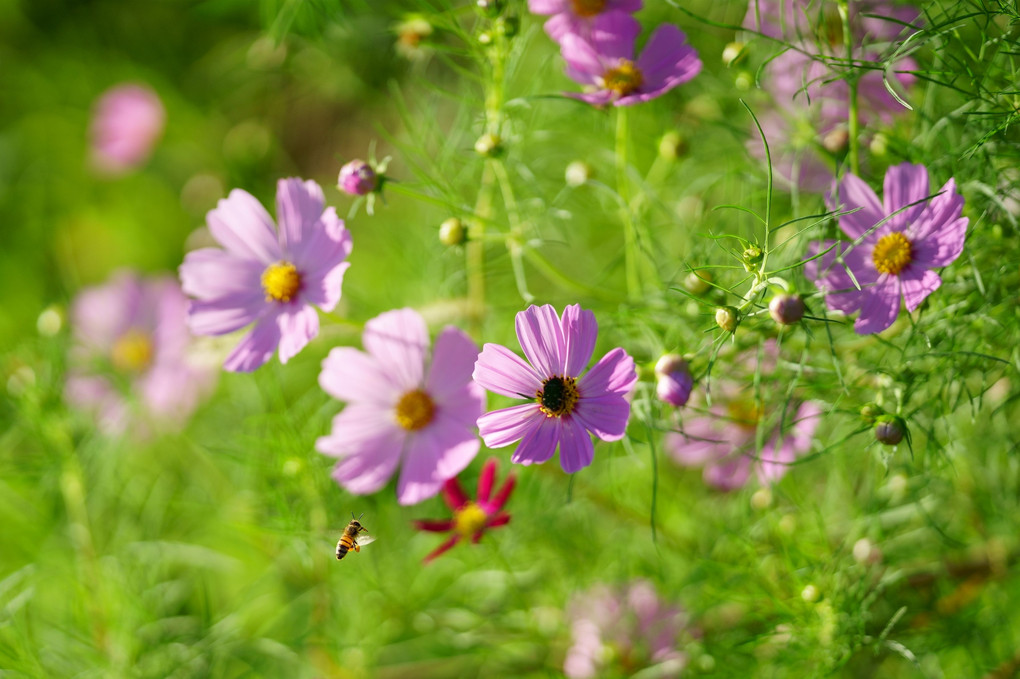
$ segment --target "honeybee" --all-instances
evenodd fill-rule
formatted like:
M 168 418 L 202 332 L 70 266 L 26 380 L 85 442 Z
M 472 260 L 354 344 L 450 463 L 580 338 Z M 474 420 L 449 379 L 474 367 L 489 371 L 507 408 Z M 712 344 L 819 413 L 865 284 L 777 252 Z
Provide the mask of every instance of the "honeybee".
M 362 517 L 355 518 L 352 511 L 352 519 L 345 528 L 336 546 L 336 556 L 337 560 L 343 559 L 352 548 L 356 552 L 360 552 L 362 546 L 369 544 L 375 539 L 370 536 L 366 535 L 361 538 L 361 543 L 358 542 L 359 534 L 367 531 L 358 520 Z

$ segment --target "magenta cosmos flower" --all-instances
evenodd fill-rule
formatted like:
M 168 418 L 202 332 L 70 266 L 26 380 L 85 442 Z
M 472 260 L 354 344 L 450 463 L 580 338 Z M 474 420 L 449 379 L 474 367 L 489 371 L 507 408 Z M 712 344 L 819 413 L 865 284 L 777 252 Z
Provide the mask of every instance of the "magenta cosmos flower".
M 452 519 L 438 520 L 417 520 L 413 523 L 420 530 L 431 532 L 453 532 L 452 536 L 424 558 L 425 562 L 429 562 L 449 550 L 461 540 L 470 540 L 476 544 L 480 541 L 486 530 L 507 524 L 510 520 L 510 515 L 502 511 L 515 485 L 515 477 L 511 472 L 493 499 L 492 493 L 497 465 L 496 459 L 490 459 L 485 464 L 479 478 L 477 490 L 477 501 L 471 501 L 464 492 L 456 478 L 448 479 L 443 486 L 443 497 L 454 515 Z
M 611 16 L 616 24 L 628 22 L 638 23 L 630 15 L 642 8 L 642 0 L 528 0 L 529 12 L 541 15 L 552 15 L 544 27 L 547 33 L 553 40 L 560 42 L 565 35 L 576 34 L 586 38 L 591 36 L 594 20 L 598 17 Z
M 486 446 L 496 449 L 520 441 L 512 457 L 513 462 L 527 465 L 548 461 L 559 446 L 561 467 L 569 474 L 592 463 L 594 449 L 589 432 L 608 442 L 623 438 L 630 412 L 628 397 L 637 380 L 633 359 L 621 348 L 613 349 L 585 374 L 580 375 L 591 359 L 597 335 L 597 323 L 593 313 L 576 305 L 566 306 L 561 319 L 551 305 L 532 306 L 516 315 L 516 334 L 530 365 L 504 346 L 485 344 L 475 366 L 473 376 L 476 382 L 490 391 L 507 397 L 529 399 L 529 403 L 487 413 L 478 419 L 478 427 Z
M 654 31 L 640 56 L 635 60 L 635 41 L 641 26 L 634 20 L 624 21 L 616 13 L 597 16 L 593 21 L 591 38 L 587 39 L 576 34 L 565 34 L 561 40 L 562 54 L 567 63 L 566 75 L 583 85 L 589 86 L 593 91 L 581 94 L 567 93 L 572 97 L 597 105 L 613 104 L 617 106 L 631 105 L 653 99 L 673 88 L 692 79 L 700 72 L 702 64 L 694 48 L 686 43 L 686 35 L 675 26 L 664 23 Z
M 184 292 L 196 298 L 189 308 L 189 326 L 198 335 L 222 335 L 254 323 L 254 328 L 242 339 L 223 364 L 227 371 L 252 371 L 265 363 L 279 347 L 279 359 L 284 364 L 318 334 L 319 322 L 314 305 L 331 312 L 340 299 L 343 276 L 350 263 L 345 261 L 352 249 L 350 234 L 331 206 L 325 209 L 322 189 L 314 182 L 291 178 L 278 181 L 277 195 L 278 233 L 269 214 L 253 196 L 237 188 L 206 216 L 210 233 L 226 249 L 206 248 L 188 253 L 179 270 Z
M 70 311 L 73 341 L 65 394 L 69 404 L 97 415 L 99 428 L 108 433 L 120 433 L 133 423 L 137 432 L 146 433 L 151 428 L 175 428 L 181 426 L 212 386 L 216 369 L 201 362 L 193 351 L 192 338 L 186 326 L 187 300 L 176 281 L 169 277 L 143 279 L 133 273 L 123 272 L 113 276 L 108 283 L 83 290 L 73 302 Z
M 564 661 L 564 675 L 570 679 L 588 679 L 609 676 L 679 677 L 687 664 L 688 655 L 677 648 L 682 633 L 691 638 L 699 635 L 697 631 L 689 628 L 688 616 L 681 607 L 661 600 L 650 583 L 644 580 L 636 580 L 626 586 L 612 589 L 605 586 L 598 586 L 574 598 L 568 608 L 572 631 L 572 642 Z
M 362 337 L 366 353 L 346 346 L 333 349 L 323 363 L 318 382 L 326 392 L 348 404 L 333 421 L 331 434 L 317 440 L 316 450 L 339 459 L 332 477 L 352 494 L 368 494 L 383 487 L 402 463 L 396 494 L 401 505 L 415 504 L 438 493 L 444 482 L 458 475 L 476 455 L 480 445 L 474 430 L 475 421 L 484 410 L 485 391 L 471 380 L 471 372 L 479 349 L 464 332 L 450 325 L 438 335 L 430 366 L 428 360 L 429 336 L 425 322 L 416 311 L 406 308 L 383 313 L 367 323 Z
M 713 390 L 711 407 L 702 409 L 702 414 L 686 419 L 682 431 L 666 434 L 665 447 L 677 463 L 686 466 L 703 466 L 705 483 L 723 490 L 731 490 L 745 486 L 754 470 L 761 484 L 775 483 L 784 476 L 792 463 L 809 449 L 822 412 L 820 407 L 812 402 L 793 404 L 785 402 L 775 408 L 763 402 L 762 395 L 767 393 L 786 394 L 778 369 L 779 351 L 774 340 L 767 340 L 762 347 L 760 359 L 757 351 L 749 351 L 736 358 L 731 365 L 741 379 L 717 383 Z M 755 372 L 760 386 L 757 393 L 754 388 Z
M 941 277 L 931 269 L 951 264 L 962 253 L 968 219 L 962 216 L 963 198 L 956 192 L 955 179 L 950 179 L 932 198 L 927 169 L 923 166 L 905 163 L 888 168 L 884 183 L 884 203 L 880 201 L 865 181 L 849 173 L 838 186 L 840 211 L 854 211 L 839 216 L 839 227 L 853 242 L 828 240 L 811 246 L 809 253 L 813 256 L 825 251 L 823 256 L 805 263 L 805 273 L 825 295 L 828 308 L 846 313 L 861 312 L 853 327 L 858 334 L 879 333 L 890 326 L 899 314 L 901 297 L 909 311 L 915 310 L 925 298 L 941 285 Z
M 90 130 L 92 160 L 95 167 L 101 171 L 113 174 L 123 173 L 140 165 L 147 160 L 155 144 L 163 133 L 166 119 L 165 109 L 156 93 L 147 86 L 135 84 L 122 84 L 109 89 L 100 96 L 95 105 Z

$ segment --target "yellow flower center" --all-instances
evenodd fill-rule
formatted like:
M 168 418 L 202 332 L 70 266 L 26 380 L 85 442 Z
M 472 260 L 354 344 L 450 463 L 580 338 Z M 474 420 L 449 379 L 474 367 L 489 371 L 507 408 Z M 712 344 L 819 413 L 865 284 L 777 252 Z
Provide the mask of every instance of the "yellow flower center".
M 119 371 L 129 373 L 137 373 L 142 371 L 150 365 L 153 355 L 153 346 L 151 338 L 145 333 L 136 329 L 130 329 L 119 337 L 114 343 L 111 353 L 111 359 L 114 366 Z
M 582 17 L 591 17 L 599 15 L 604 10 L 607 0 L 571 0 L 572 6 L 576 15 Z
M 468 502 L 465 506 L 455 512 L 454 523 L 454 530 L 466 539 L 474 537 L 478 533 L 485 527 L 488 517 L 484 510 L 474 502 Z
M 409 431 L 416 431 L 426 426 L 433 420 L 435 408 L 434 403 L 429 395 L 421 390 L 415 390 L 406 393 L 402 396 L 396 407 L 396 421 L 403 428 Z
M 266 301 L 289 302 L 297 293 L 301 285 L 301 276 L 294 265 L 285 261 L 280 261 L 266 268 L 261 277 L 261 283 L 266 295 Z
M 874 247 L 872 255 L 876 269 L 881 273 L 897 275 L 912 261 L 912 244 L 901 232 L 893 232 L 881 238 Z
M 620 97 L 628 95 L 638 90 L 643 83 L 643 75 L 633 61 L 622 59 L 617 67 L 609 69 L 602 76 L 604 88 L 613 91 Z
M 729 417 L 734 424 L 746 429 L 756 429 L 759 421 L 762 415 L 762 409 L 755 402 L 748 400 L 742 400 L 730 402 L 727 407 Z
M 559 417 L 569 414 L 574 408 L 579 396 L 574 378 L 565 376 L 553 376 L 544 382 L 542 390 L 536 393 L 536 400 L 540 405 L 540 410 L 549 417 Z

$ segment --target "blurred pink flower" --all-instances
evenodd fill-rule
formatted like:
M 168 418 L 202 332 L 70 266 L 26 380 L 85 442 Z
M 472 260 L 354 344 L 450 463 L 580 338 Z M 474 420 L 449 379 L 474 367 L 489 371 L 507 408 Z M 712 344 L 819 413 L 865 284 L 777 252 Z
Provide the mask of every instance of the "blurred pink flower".
M 651 100 L 692 79 L 701 71 L 702 64 L 694 48 L 687 44 L 685 35 L 678 27 L 668 24 L 660 25 L 652 34 L 639 57 L 635 60 L 635 41 L 641 26 L 628 16 L 611 13 L 594 17 L 590 40 L 576 34 L 566 34 L 561 38 L 562 55 L 567 63 L 566 73 L 569 77 L 593 90 L 587 93 L 567 93 L 572 97 L 600 106 L 611 103 L 617 106 L 631 105 Z
M 157 94 L 147 86 L 135 84 L 120 84 L 104 92 L 96 102 L 90 129 L 92 162 L 98 170 L 111 174 L 119 174 L 140 166 L 148 159 L 155 144 L 163 133 L 166 117 L 164 108 Z
M 370 494 L 382 488 L 402 463 L 397 490 L 399 504 L 412 505 L 437 494 L 445 482 L 460 473 L 476 455 L 481 445 L 474 431 L 475 421 L 484 412 L 485 391 L 471 380 L 471 372 L 479 349 L 463 331 L 451 326 L 444 328 L 436 341 L 430 365 L 427 357 L 429 338 L 425 322 L 416 311 L 408 308 L 385 312 L 367 323 L 362 337 L 366 353 L 350 347 L 335 347 L 324 361 L 318 382 L 327 393 L 349 404 L 333 420 L 331 433 L 315 442 L 317 451 L 338 458 L 332 477 L 352 494 Z
M 121 272 L 113 276 L 108 283 L 81 291 L 71 305 L 70 314 L 73 342 L 65 394 L 69 403 L 79 409 L 96 413 L 100 429 L 108 433 L 121 433 L 131 425 L 139 433 L 147 433 L 150 428 L 175 428 L 183 425 L 213 383 L 215 371 L 195 360 L 192 350 L 192 338 L 186 326 L 187 301 L 176 281 L 167 276 L 144 279 L 133 273 Z
M 679 677 L 688 662 L 688 655 L 679 649 L 681 633 L 697 637 L 699 632 L 689 627 L 688 617 L 680 606 L 668 604 L 660 600 L 651 584 L 639 578 L 625 587 L 611 589 L 605 586 L 598 586 L 574 598 L 568 608 L 568 615 L 572 621 L 572 643 L 564 660 L 564 674 L 571 679 L 587 679 L 606 676 L 629 676 L 647 668 L 655 668 L 647 675 L 658 677 Z
M 813 257 L 826 250 L 826 254 L 805 264 L 805 273 L 826 296 L 827 307 L 847 313 L 861 312 L 854 326 L 858 334 L 878 333 L 892 325 L 899 313 L 901 297 L 909 311 L 915 310 L 925 298 L 941 285 L 941 278 L 932 269 L 950 264 L 962 253 L 969 218 L 962 217 L 963 199 L 956 191 L 955 179 L 951 179 L 932 197 L 927 169 L 923 166 L 904 163 L 889 168 L 885 176 L 883 203 L 866 183 L 855 175 L 849 173 L 839 185 L 837 209 L 855 211 L 839 216 L 839 227 L 853 242 L 828 240 L 810 245 L 809 255 Z
M 757 351 L 747 352 L 732 362 L 732 369 L 745 379 L 722 382 L 712 391 L 712 404 L 703 414 L 685 419 L 682 431 L 666 434 L 665 447 L 677 463 L 684 466 L 703 466 L 705 483 L 722 490 L 734 490 L 746 484 L 753 469 L 762 484 L 774 483 L 783 477 L 797 458 L 809 450 L 822 410 L 817 404 L 809 401 L 795 405 L 784 402 L 779 409 L 769 409 L 752 387 L 756 371 L 762 394 L 768 392 L 768 384 L 778 383 L 777 369 L 779 353 L 775 340 L 767 340 L 762 348 L 760 362 Z M 757 450 L 759 435 L 763 443 Z
M 328 312 L 338 303 L 352 245 L 350 235 L 332 207 L 325 208 L 322 190 L 315 182 L 291 178 L 278 180 L 277 213 L 280 224 L 279 234 L 269 214 L 253 196 L 237 188 L 206 216 L 210 233 L 226 249 L 206 248 L 187 253 L 179 271 L 185 294 L 198 298 L 190 304 L 188 320 L 192 331 L 201 335 L 222 335 L 255 324 L 224 362 L 226 371 L 251 371 L 266 363 L 278 347 L 281 364 L 287 362 L 318 334 L 319 320 L 313 304 Z
M 515 463 L 527 465 L 546 462 L 559 448 L 561 466 L 568 474 L 590 465 L 595 454 L 590 432 L 607 441 L 618 441 L 624 436 L 630 412 L 628 397 L 637 380 L 633 359 L 621 347 L 610 351 L 582 376 L 594 350 L 598 327 L 593 313 L 576 305 L 568 305 L 560 318 L 551 305 L 532 306 L 516 315 L 517 336 L 530 365 L 504 346 L 487 343 L 478 357 L 473 376 L 475 382 L 490 391 L 507 397 L 529 399 L 528 403 L 486 413 L 477 420 L 480 433 L 487 447 L 498 448 L 520 441 L 511 459 Z
M 566 34 L 576 34 L 586 39 L 591 37 L 594 19 L 598 17 L 611 17 L 611 21 L 617 25 L 628 22 L 637 25 L 637 21 L 630 15 L 642 8 L 643 0 L 528 0 L 529 12 L 541 15 L 552 15 L 544 27 L 548 35 L 559 43 Z M 634 31 L 640 30 L 639 25 Z
M 843 45 L 843 27 L 836 3 L 818 2 L 814 0 L 749 0 L 743 26 L 750 30 L 756 30 L 768 36 L 785 41 L 820 42 Z M 856 47 L 864 47 L 893 42 L 904 32 L 905 27 L 918 19 L 919 11 L 912 6 L 893 3 L 886 0 L 849 0 L 849 19 Z
M 477 502 L 471 501 L 465 493 L 456 478 L 448 479 L 443 486 L 443 499 L 454 514 L 453 518 L 444 520 L 416 520 L 413 525 L 420 530 L 430 532 L 453 532 L 454 534 L 426 557 L 424 562 L 429 562 L 447 551 L 461 540 L 470 540 L 476 544 L 480 541 L 486 530 L 507 524 L 510 520 L 511 516 L 502 510 L 515 486 L 515 475 L 510 473 L 495 497 L 491 495 L 498 463 L 495 459 L 488 459 L 485 464 L 478 481 L 477 494 Z

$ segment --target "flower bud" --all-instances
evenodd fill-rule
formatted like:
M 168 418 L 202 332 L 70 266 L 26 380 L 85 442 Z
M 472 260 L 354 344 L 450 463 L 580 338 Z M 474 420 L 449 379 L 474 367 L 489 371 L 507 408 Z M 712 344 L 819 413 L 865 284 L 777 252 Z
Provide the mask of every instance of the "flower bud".
M 849 131 L 845 128 L 840 126 L 833 129 L 824 136 L 822 140 L 822 146 L 829 152 L 833 154 L 838 154 L 844 152 L 848 148 L 849 138 Z
M 688 144 L 686 139 L 677 131 L 671 131 L 664 134 L 660 139 L 658 147 L 659 156 L 665 160 L 674 160 L 685 155 L 688 150 Z
M 883 134 L 878 132 L 869 144 L 869 149 L 872 155 L 878 157 L 884 156 L 888 150 L 888 138 Z
M 716 324 L 725 331 L 731 333 L 735 331 L 738 319 L 736 308 L 726 306 L 717 308 L 715 315 Z
M 587 162 L 580 160 L 574 160 L 566 167 L 565 174 L 565 180 L 567 185 L 575 188 L 583 185 L 593 177 L 593 169 Z
M 343 165 L 338 176 L 338 189 L 350 195 L 362 196 L 373 192 L 378 188 L 379 178 L 374 169 L 366 162 L 362 160 L 353 160 Z
M 442 222 L 439 229 L 439 239 L 442 244 L 449 246 L 453 246 L 463 244 L 467 239 L 467 234 L 466 229 L 463 223 L 459 218 L 451 217 Z
M 484 15 L 490 18 L 494 18 L 500 15 L 503 11 L 506 4 L 506 0 L 477 0 L 476 5 Z
M 657 361 L 654 371 L 658 378 L 656 388 L 657 397 L 662 401 L 676 407 L 681 407 L 688 402 L 693 385 L 693 379 L 687 361 L 677 354 L 665 354 Z
M 885 413 L 884 408 L 873 402 L 869 402 L 862 407 L 859 414 L 866 424 L 874 424 L 877 418 Z
M 805 311 L 805 306 L 802 298 L 796 294 L 779 294 L 772 299 L 769 305 L 769 311 L 771 316 L 776 323 L 783 325 L 791 325 L 797 323 L 803 318 Z
M 763 251 L 758 245 L 750 245 L 742 252 L 742 260 L 748 265 L 755 265 L 761 262 L 764 255 Z
M 701 295 L 708 291 L 713 277 L 709 271 L 705 270 L 704 271 L 692 272 L 687 275 L 684 280 L 684 287 L 693 294 L 697 295 Z
M 475 142 L 474 149 L 478 154 L 488 157 L 494 157 L 499 155 L 502 151 L 501 140 L 499 136 L 492 133 L 485 133 Z
M 722 60 L 725 66 L 730 67 L 739 62 L 742 61 L 745 54 L 745 44 L 741 42 L 731 42 L 726 45 L 722 53 Z
M 878 416 L 873 430 L 876 440 L 886 445 L 895 445 L 901 442 L 907 431 L 905 421 L 901 417 L 889 414 Z

